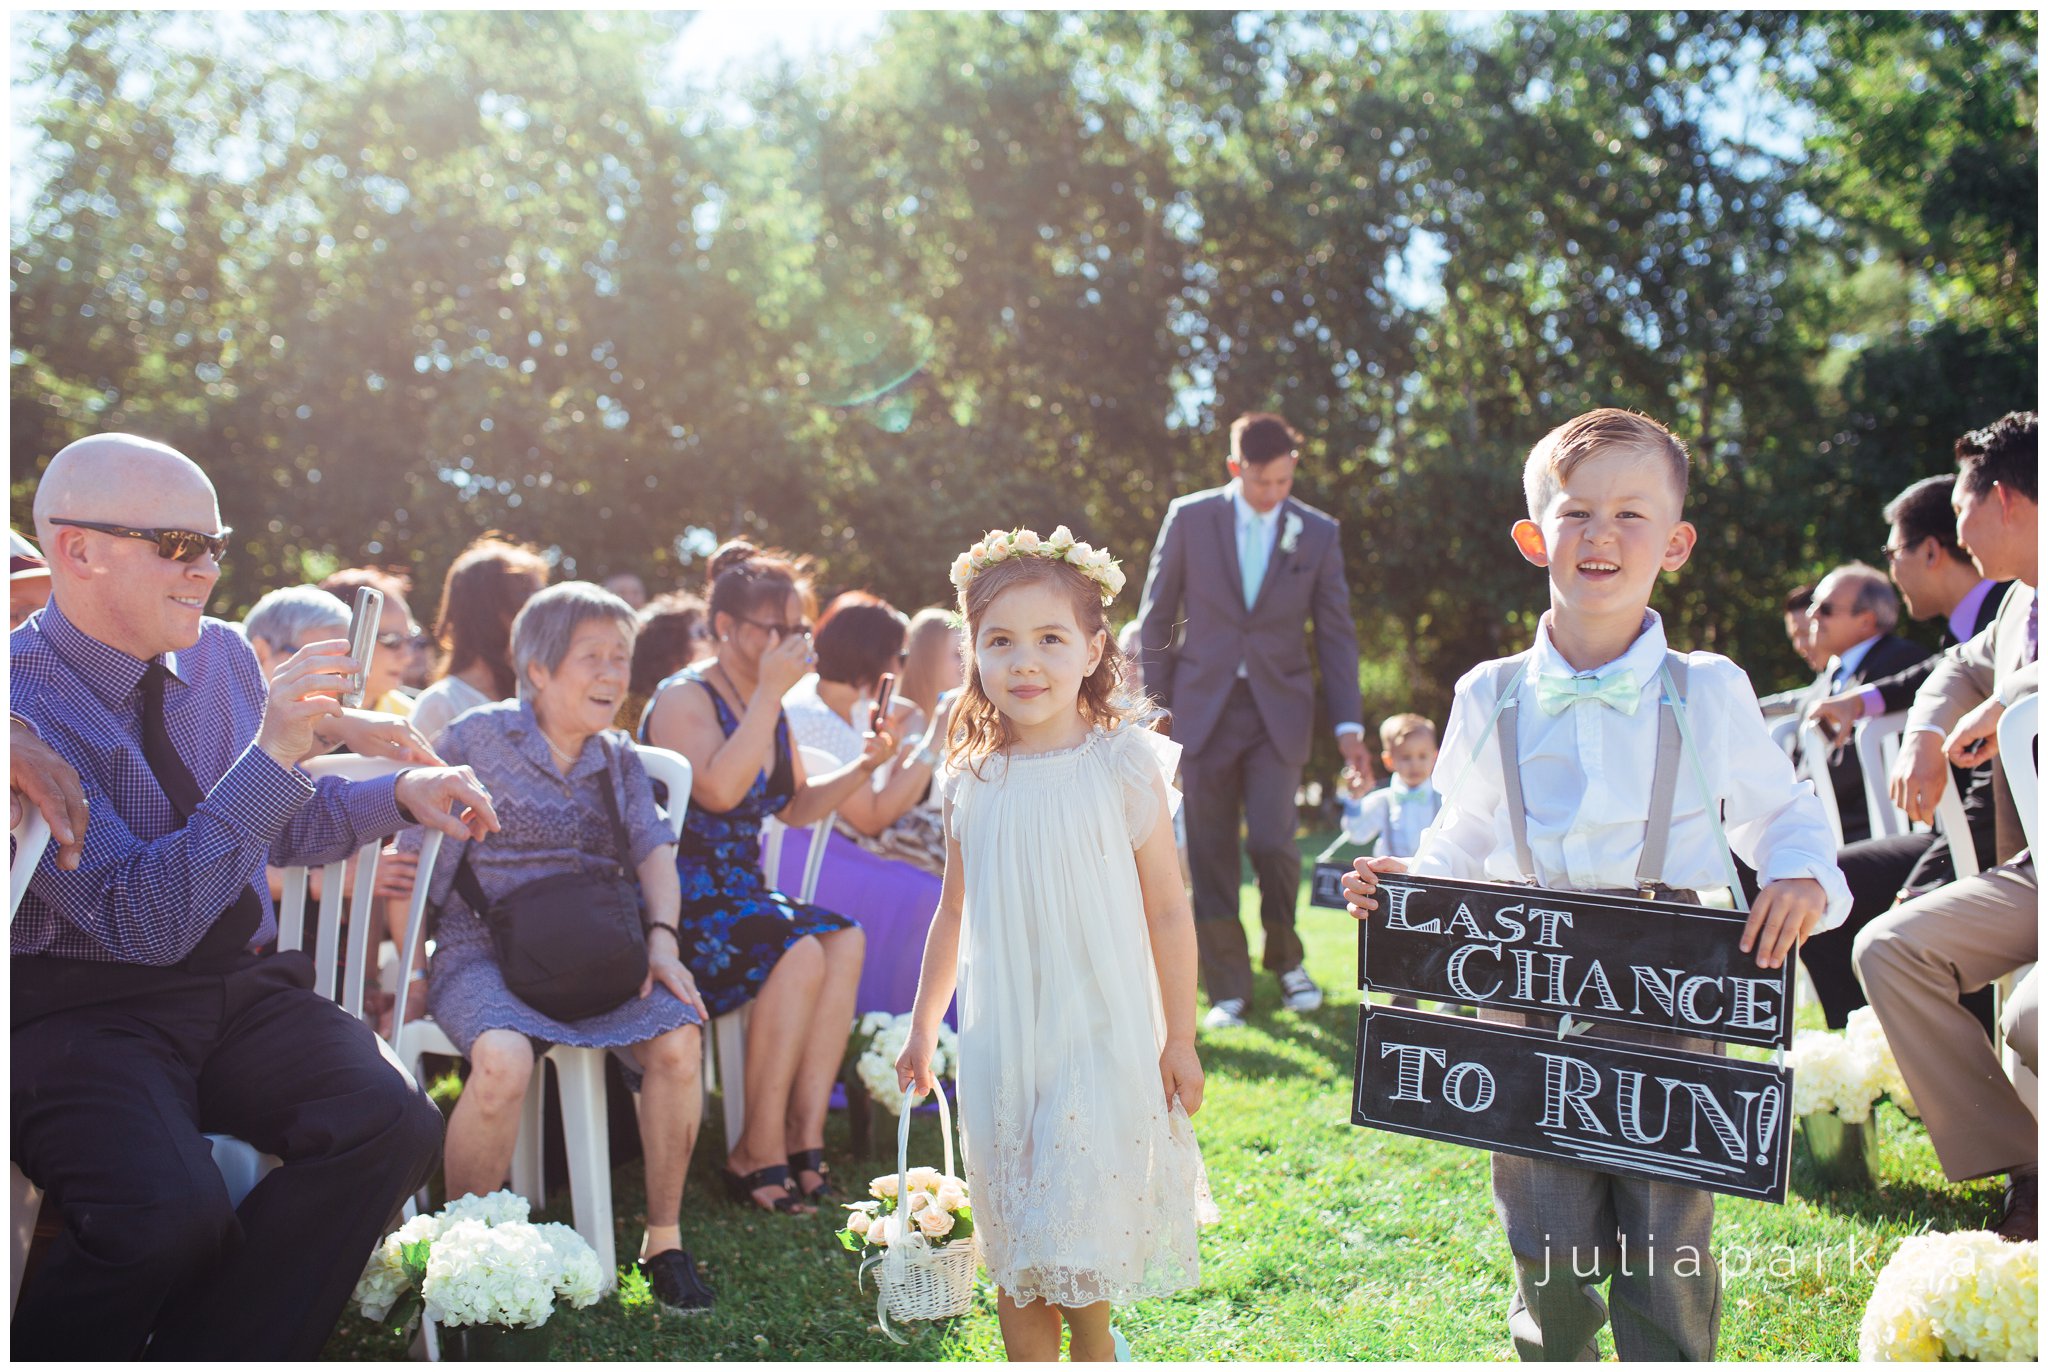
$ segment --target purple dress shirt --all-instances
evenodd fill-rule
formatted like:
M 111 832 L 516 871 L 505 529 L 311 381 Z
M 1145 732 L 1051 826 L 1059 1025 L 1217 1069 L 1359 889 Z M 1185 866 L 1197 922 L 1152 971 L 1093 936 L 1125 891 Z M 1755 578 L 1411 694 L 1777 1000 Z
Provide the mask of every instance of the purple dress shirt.
M 402 826 L 393 777 L 352 784 L 281 766 L 255 746 L 268 691 L 251 648 L 229 624 L 208 617 L 194 647 L 166 655 L 165 717 L 169 735 L 206 798 L 183 825 L 143 757 L 140 683 L 148 664 L 96 640 L 68 622 L 53 601 L 10 635 L 12 707 L 79 773 L 90 810 L 81 865 L 71 873 L 58 870 L 54 845 L 45 853 L 12 924 L 11 953 L 168 967 L 184 960 L 244 886 L 255 884 L 264 911 L 252 947 L 270 941 L 277 929 L 263 868 L 333 861 Z

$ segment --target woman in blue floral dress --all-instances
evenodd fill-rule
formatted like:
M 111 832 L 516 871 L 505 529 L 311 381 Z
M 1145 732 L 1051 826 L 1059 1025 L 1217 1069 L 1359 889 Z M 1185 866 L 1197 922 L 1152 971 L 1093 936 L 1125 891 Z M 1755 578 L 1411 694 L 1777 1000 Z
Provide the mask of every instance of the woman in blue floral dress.
M 886 730 L 873 735 L 861 757 L 834 772 L 808 779 L 792 747 L 780 699 L 812 666 L 804 573 L 787 558 L 732 542 L 712 559 L 708 597 L 717 658 L 688 668 L 661 684 L 642 729 L 648 743 L 683 754 L 693 764 L 692 793 L 677 858 L 681 889 L 682 954 L 714 1018 L 751 1003 L 744 1071 L 745 1118 L 739 1140 L 729 1140 L 724 1182 L 734 1200 L 785 1213 L 808 1213 L 830 1193 L 822 1149 L 825 1114 L 851 1029 L 865 937 L 853 920 L 792 901 L 769 887 L 761 872 L 760 825 L 766 815 L 800 827 L 827 816 L 891 755 L 896 744 Z

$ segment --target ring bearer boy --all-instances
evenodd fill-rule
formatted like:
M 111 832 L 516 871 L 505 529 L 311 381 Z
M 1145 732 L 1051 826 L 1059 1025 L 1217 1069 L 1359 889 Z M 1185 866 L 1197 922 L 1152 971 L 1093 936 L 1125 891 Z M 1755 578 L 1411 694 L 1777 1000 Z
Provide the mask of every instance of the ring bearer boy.
M 1821 805 L 1770 739 L 1746 674 L 1718 654 L 1671 652 L 1649 598 L 1659 575 L 1685 566 L 1698 535 L 1681 517 L 1689 463 L 1681 441 L 1651 418 L 1607 408 L 1568 421 L 1534 446 L 1523 470 L 1529 517 L 1513 525 L 1516 549 L 1548 575 L 1551 604 L 1527 653 L 1476 667 L 1457 684 L 1436 781 L 1446 800 L 1412 860 L 1361 858 L 1342 883 L 1356 915 L 1374 908 L 1378 873 L 1400 872 L 1697 901 L 1700 889 L 1731 884 L 1730 848 L 1757 870 L 1762 886 L 1739 943 L 1765 969 L 1781 968 L 1803 938 L 1846 917 L 1851 902 Z M 1492 1157 L 1494 1201 L 1518 1268 L 1508 1326 L 1523 1359 L 1570 1360 L 1597 1355 L 1596 1333 L 1611 1315 L 1597 1288 L 1610 1280 L 1614 1345 L 1622 1359 L 1713 1359 L 1721 1306 L 1720 1274 L 1710 1253 L 1713 1195 L 1688 1187 L 1499 1153 Z M 1663 1031 L 1594 1025 L 1592 1037 L 1715 1053 L 1717 1043 Z M 1547 1027 L 1548 1019 L 1488 1010 L 1487 1020 Z M 1667 668 L 1681 704 L 1665 701 Z M 1725 816 L 1726 847 L 1713 820 Z

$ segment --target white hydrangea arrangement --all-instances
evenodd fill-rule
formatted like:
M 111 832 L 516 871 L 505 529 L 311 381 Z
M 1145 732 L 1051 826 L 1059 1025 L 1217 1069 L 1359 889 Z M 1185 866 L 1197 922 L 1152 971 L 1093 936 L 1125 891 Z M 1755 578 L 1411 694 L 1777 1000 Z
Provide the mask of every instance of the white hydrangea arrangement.
M 894 1239 L 897 1225 L 904 1223 L 900 1210 L 934 1248 L 971 1239 L 974 1232 L 972 1209 L 965 1182 L 931 1167 L 908 1168 L 903 1180 L 908 1193 L 907 1209 L 899 1202 L 897 1173 L 892 1172 L 872 1180 L 869 1188 L 872 1199 L 847 1205 L 848 1221 L 836 1235 L 844 1248 L 857 1252 L 866 1246 L 885 1247 Z
M 1889 1095 L 1907 1114 L 1918 1116 L 1874 1012 L 1866 1006 L 1853 1013 L 1843 1033 L 1807 1030 L 1797 1032 L 1785 1062 L 1794 1071 L 1791 1108 L 1795 1117 L 1832 1111 L 1849 1125 L 1867 1121 L 1876 1102 Z
M 1923 1361 L 1950 1360 L 2036 1362 L 2038 1350 L 2038 1245 L 2034 1242 L 2009 1242 L 1988 1231 L 1937 1233 L 1905 1238 L 1879 1276 L 1863 1317 L 1858 1350 L 1862 1361 Z
M 462 1196 L 434 1214 L 412 1217 L 377 1247 L 353 1294 L 364 1318 L 408 1331 L 423 1308 L 429 1318 L 446 1326 L 540 1327 L 553 1315 L 557 1296 L 582 1309 L 596 1303 L 604 1287 L 604 1274 L 594 1250 L 572 1227 L 556 1223 L 530 1224 L 527 1200 L 503 1189 L 486 1196 Z
M 903 1097 L 897 1079 L 895 1063 L 910 1035 L 913 1020 L 909 1014 L 897 1015 L 876 1011 L 862 1016 L 855 1030 L 853 1051 L 855 1074 L 873 1101 L 892 1113 L 899 1108 Z M 949 1078 L 956 1059 L 957 1038 L 953 1030 L 942 1021 L 939 1025 L 931 1069 L 935 1076 Z

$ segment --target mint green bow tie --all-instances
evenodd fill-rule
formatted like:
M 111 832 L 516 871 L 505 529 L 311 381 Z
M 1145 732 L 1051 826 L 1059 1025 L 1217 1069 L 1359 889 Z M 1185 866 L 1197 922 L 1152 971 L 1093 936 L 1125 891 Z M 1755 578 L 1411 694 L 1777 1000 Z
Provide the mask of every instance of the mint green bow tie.
M 1606 705 L 1628 715 L 1635 713 L 1640 701 L 1640 692 L 1633 671 L 1626 667 L 1616 667 L 1591 676 L 1564 676 L 1538 675 L 1534 682 L 1536 704 L 1547 715 L 1558 715 L 1571 706 L 1585 702 L 1593 702 Z

